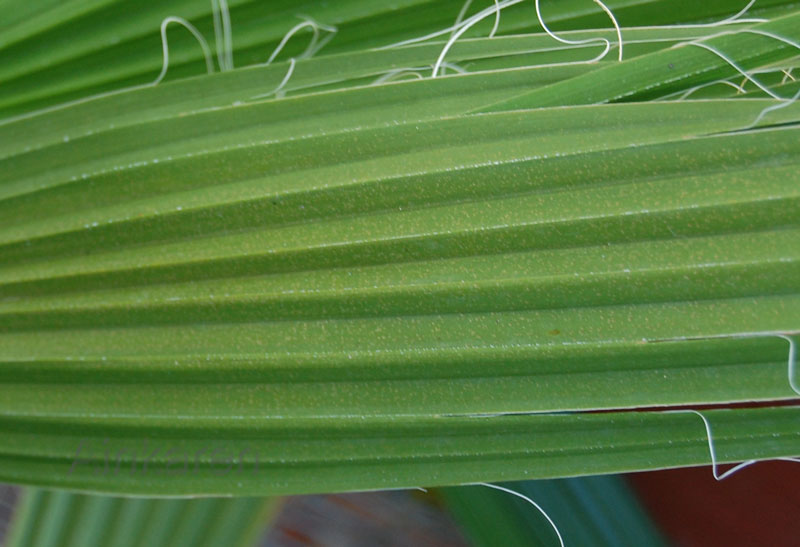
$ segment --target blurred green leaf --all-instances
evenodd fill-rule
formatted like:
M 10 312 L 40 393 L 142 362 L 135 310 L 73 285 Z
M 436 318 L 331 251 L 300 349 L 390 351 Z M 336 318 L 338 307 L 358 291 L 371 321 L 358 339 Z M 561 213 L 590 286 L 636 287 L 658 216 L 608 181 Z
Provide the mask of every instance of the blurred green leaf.
M 501 485 L 529 498 L 541 507 L 554 522 L 566 545 L 599 546 L 660 546 L 665 542 L 622 478 L 615 476 L 590 477 L 509 483 Z M 438 489 L 446 504 L 475 547 L 502 545 L 508 546 L 557 545 L 558 541 L 552 526 L 538 510 L 526 501 L 507 493 L 478 486 Z
M 277 507 L 276 500 L 245 498 L 157 499 L 149 498 L 127 498 L 98 495 L 77 494 L 31 488 L 25 490 L 19 507 L 12 522 L 11 533 L 5 545 L 9 547 L 46 547 L 50 546 L 103 547 L 174 547 L 215 546 L 248 547 L 253 545 L 270 521 Z

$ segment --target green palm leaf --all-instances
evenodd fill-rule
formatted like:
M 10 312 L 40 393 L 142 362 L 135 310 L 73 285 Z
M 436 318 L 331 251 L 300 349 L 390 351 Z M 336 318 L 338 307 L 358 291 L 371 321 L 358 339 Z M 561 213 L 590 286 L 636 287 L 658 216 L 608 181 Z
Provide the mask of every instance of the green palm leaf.
M 0 108 L 13 117 L 0 122 L 0 432 L 0 480 L 89 491 L 160 495 L 270 495 L 585 475 L 709 463 L 707 431 L 697 415 L 629 411 L 633 408 L 794 399 L 797 394 L 785 335 L 800 332 L 798 190 L 797 179 L 800 105 L 746 97 L 699 101 L 645 102 L 738 73 L 728 62 L 700 47 L 669 47 L 688 39 L 704 39 L 750 69 L 778 70 L 796 65 L 798 51 L 787 42 L 746 31 L 713 38 L 708 28 L 634 30 L 641 43 L 623 63 L 561 64 L 586 59 L 587 49 L 546 51 L 544 35 L 463 42 L 451 57 L 478 73 L 372 85 L 393 70 L 431 65 L 442 42 L 381 51 L 365 49 L 374 36 L 333 48 L 326 57 L 232 71 L 86 98 L 91 91 L 135 83 L 159 64 L 136 44 L 163 17 L 160 7 L 129 21 L 115 11 L 125 35 L 119 68 L 100 78 L 85 63 L 90 56 L 102 67 L 102 33 L 88 35 L 52 58 L 33 51 L 2 69 L 9 86 Z M 719 461 L 784 457 L 800 452 L 796 406 L 709 411 Z M 44 33 L 70 33 L 116 5 L 98 2 L 61 26 L 61 8 L 53 5 L 14 31 L 3 56 Z M 761 14 L 776 17 L 753 28 L 795 40 L 797 9 L 777 1 Z M 384 9 L 351 2 L 330 7 L 342 21 L 370 21 Z M 598 16 L 567 2 L 559 18 L 566 29 Z M 620 2 L 618 8 L 635 24 L 659 2 Z M 274 89 L 292 67 L 299 72 L 286 98 L 253 98 Z M 62 79 L 36 63 L 45 57 L 62 70 L 80 62 L 88 69 Z M 692 22 L 715 16 L 719 2 L 683 14 Z M 61 101 L 74 91 L 79 102 L 31 112 Z M 176 67 L 197 58 L 176 47 Z M 398 24 L 384 38 L 400 39 L 410 32 Z M 209 8 L 197 8 L 194 16 L 211 24 Z M 259 46 L 282 37 L 276 25 Z M 515 61 L 558 66 L 513 67 Z M 664 76 L 670 62 L 681 77 Z M 580 35 L 613 36 L 609 29 Z

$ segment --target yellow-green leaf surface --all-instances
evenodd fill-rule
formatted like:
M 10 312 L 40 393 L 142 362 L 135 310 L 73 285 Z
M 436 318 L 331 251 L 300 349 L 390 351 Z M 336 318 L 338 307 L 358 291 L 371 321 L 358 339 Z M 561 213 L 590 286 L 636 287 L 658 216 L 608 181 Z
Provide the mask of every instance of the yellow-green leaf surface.
M 5 158 L 0 269 L 0 408 L 4 433 L 3 480 L 149 494 L 278 493 L 392 487 L 603 472 L 708 461 L 705 433 L 697 416 L 626 414 L 452 418 L 502 412 L 547 412 L 790 398 L 786 341 L 776 337 L 728 339 L 726 335 L 798 331 L 797 130 L 794 125 L 741 132 L 771 101 L 727 101 L 601 106 L 461 116 L 435 115 L 424 109 L 403 122 L 379 109 L 359 109 L 357 89 L 203 111 L 112 128 Z M 200 455 L 198 473 L 189 477 L 96 472 L 104 453 L 122 451 L 121 465 L 134 464 L 149 441 L 157 445 L 154 467 L 173 465 L 165 445 L 192 455 L 214 442 L 259 468 L 247 481 L 225 479 L 212 456 Z M 721 412 L 776 440 L 756 447 L 743 424 L 732 436 L 733 453 L 788 455 L 798 450 L 795 409 Z M 322 112 L 344 103 L 351 115 L 292 116 L 291 108 Z M 64 119 L 61 111 L 15 123 L 19 128 Z M 798 108 L 776 110 L 774 117 L 793 123 Z M 429 82 L 409 82 L 381 89 L 412 90 Z M 677 434 L 643 434 L 641 425 Z M 552 453 L 576 452 L 552 462 Z
M 391 86 L 369 85 L 391 76 L 430 74 L 433 63 L 446 44 L 441 42 L 378 50 L 371 50 L 299 60 L 295 63 L 283 62 L 268 66 L 259 65 L 199 78 L 184 79 L 159 85 L 118 90 L 90 100 L 83 96 L 71 109 L 58 104 L 45 109 L 52 111 L 50 116 L 35 116 L 42 111 L 28 112 L 0 121 L 0 157 L 114 128 L 170 118 L 184 117 L 194 112 L 260 101 L 272 96 L 288 72 L 290 77 L 281 89 L 282 94 L 308 93 L 325 89 L 361 86 L 357 102 L 351 90 L 347 104 L 349 114 L 356 117 L 357 111 L 388 104 L 404 105 L 402 111 L 393 113 L 397 120 L 423 111 L 441 116 L 461 113 L 486 103 L 596 70 L 604 63 L 584 63 L 603 49 L 595 43 L 580 47 L 563 47 L 544 34 L 459 40 L 448 53 L 446 60 L 462 64 L 472 73 L 458 78 L 429 79 L 414 86 Z M 626 29 L 627 57 L 667 47 L 680 41 L 705 37 L 715 33 L 714 29 L 677 27 L 654 29 Z M 570 39 L 586 40 L 612 36 L 608 31 L 568 32 Z M 341 114 L 342 104 L 337 95 L 327 94 L 311 103 L 334 108 Z M 285 119 L 319 113 L 305 100 L 302 111 L 291 107 L 284 115 Z M 515 70 L 501 71 L 501 67 Z
M 601 70 L 538 88 L 522 95 L 484 108 L 488 111 L 549 106 L 590 104 L 653 99 L 695 86 L 729 78 L 746 76 L 746 71 L 797 58 L 800 45 L 800 13 L 794 11 L 788 15 L 744 29 L 722 31 L 706 39 L 691 41 L 605 67 Z
M 473 62 L 478 73 L 375 84 L 375 78 L 408 65 L 427 65 L 442 43 L 346 53 L 241 70 L 130 89 L 0 121 L 0 435 L 0 479 L 25 484 L 143 495 L 260 495 L 424 486 L 604 473 L 709 463 L 709 440 L 701 418 L 691 413 L 636 412 L 635 408 L 789 400 L 799 395 L 788 339 L 800 331 L 799 104 L 744 98 L 647 103 L 641 101 L 732 75 L 730 65 L 697 47 L 660 48 L 685 39 L 705 39 L 766 70 L 796 63 L 795 49 L 745 31 L 714 38 L 708 28 L 637 30 L 645 46 L 621 63 L 572 64 L 591 49 L 552 49 L 555 67 L 543 62 L 544 35 L 468 41 L 453 49 L 453 60 Z M 797 406 L 708 411 L 719 461 L 781 457 L 800 453 Z M 752 28 L 789 35 L 796 29 L 797 11 Z M 287 98 L 255 97 L 275 87 L 292 66 L 299 72 Z M 683 76 L 672 81 L 657 69 L 668 58 Z M 569 1 L 564 21 L 590 15 Z M 619 2 L 644 9 L 656 2 Z
M 333 416 L 317 419 L 303 419 L 286 416 L 267 419 L 257 416 L 159 418 L 140 415 L 106 420 L 94 416 L 3 419 L 2 480 L 22 483 L 46 483 L 55 487 L 152 495 L 253 495 L 399 488 L 470 483 L 478 479 L 493 481 L 621 472 L 627 470 L 705 464 L 710 461 L 706 432 L 700 417 L 690 413 L 614 413 L 601 414 L 539 415 L 472 417 L 405 417 Z M 713 429 L 717 457 L 719 462 L 774 458 L 798 453 L 800 442 L 797 426 L 800 408 L 705 411 Z M 194 395 L 181 384 L 174 391 Z M 119 386 L 106 386 L 107 391 L 120 391 Z
M 214 54 L 215 71 L 223 68 L 216 57 L 221 47 L 237 68 L 265 62 L 291 29 L 309 18 L 323 25 L 337 27 L 337 33 L 317 55 L 381 47 L 437 33 L 440 39 L 450 33 L 440 31 L 452 26 L 464 2 L 460 0 L 402 0 L 387 4 L 362 0 L 347 0 L 330 3 L 290 0 L 228 0 L 229 40 L 215 30 L 212 3 L 206 0 L 167 0 L 145 3 L 129 0 L 100 0 L 38 1 L 6 0 L 0 32 L 0 115 L 17 114 L 93 94 L 153 82 L 162 67 L 160 26 L 167 17 L 181 17 L 196 28 Z M 742 6 L 732 6 L 729 0 L 698 2 L 666 0 L 608 0 L 607 4 L 624 27 L 715 21 L 732 15 Z M 582 0 L 543 2 L 542 13 L 547 22 L 558 30 L 604 29 L 610 26 L 607 15 L 595 4 Z M 204 74 L 206 70 L 202 48 L 189 31 L 174 22 L 166 28 L 170 56 L 168 79 Z M 541 30 L 531 4 L 523 2 L 504 9 L 499 31 L 506 34 Z M 749 16 L 772 17 L 796 6 L 788 0 L 761 0 L 750 11 Z M 307 27 L 288 40 L 277 61 L 301 55 L 309 44 L 311 33 Z M 486 36 L 495 21 L 492 16 L 475 26 L 467 36 Z M 465 18 L 487 7 L 476 2 L 465 12 Z

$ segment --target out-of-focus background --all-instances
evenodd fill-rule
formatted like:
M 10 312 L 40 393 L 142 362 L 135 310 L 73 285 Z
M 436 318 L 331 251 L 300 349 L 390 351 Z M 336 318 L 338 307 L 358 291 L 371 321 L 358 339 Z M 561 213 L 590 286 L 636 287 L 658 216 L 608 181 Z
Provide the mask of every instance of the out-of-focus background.
M 531 505 L 513 495 L 479 486 L 287 497 L 273 500 L 227 499 L 157 500 L 92 496 L 0 485 L 0 546 L 88 545 L 227 545 L 230 540 L 242 545 L 343 547 L 348 546 L 488 546 L 502 541 L 504 545 L 557 545 L 557 539 L 542 515 Z M 718 483 L 707 466 L 609 477 L 594 477 L 504 484 L 540 503 L 559 527 L 567 545 L 651 545 L 706 546 L 797 545 L 796 515 L 800 509 L 800 467 L 791 462 L 764 462 L 749 467 Z

